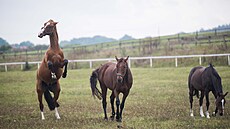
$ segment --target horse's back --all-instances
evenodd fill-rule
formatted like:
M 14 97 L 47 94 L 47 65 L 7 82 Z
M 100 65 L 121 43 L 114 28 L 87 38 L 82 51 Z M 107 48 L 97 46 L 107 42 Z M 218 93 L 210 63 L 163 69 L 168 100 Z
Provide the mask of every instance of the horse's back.
M 197 67 L 195 67 L 191 70 L 190 75 L 190 85 L 192 85 L 195 89 L 199 90 L 203 89 L 202 84 L 202 75 L 205 69 L 205 67 L 199 66 Z
M 115 73 L 114 71 L 116 67 L 116 63 L 111 62 L 107 62 L 109 63 L 106 63 L 101 66 L 100 65 L 99 72 L 99 76 L 98 78 L 100 83 L 110 89 L 113 89 L 114 77 Z

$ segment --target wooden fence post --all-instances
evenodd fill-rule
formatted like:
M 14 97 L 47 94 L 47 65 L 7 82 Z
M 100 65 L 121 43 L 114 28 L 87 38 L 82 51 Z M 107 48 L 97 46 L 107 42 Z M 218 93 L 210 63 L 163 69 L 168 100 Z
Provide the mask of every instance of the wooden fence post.
M 7 72 L 7 65 L 5 65 L 5 72 Z
M 177 59 L 176 57 L 175 59 L 175 66 L 177 67 L 178 66 Z
M 151 59 L 150 57 L 150 67 L 153 67 L 152 57 Z
M 199 57 L 199 65 L 203 64 L 202 63 L 201 57 Z

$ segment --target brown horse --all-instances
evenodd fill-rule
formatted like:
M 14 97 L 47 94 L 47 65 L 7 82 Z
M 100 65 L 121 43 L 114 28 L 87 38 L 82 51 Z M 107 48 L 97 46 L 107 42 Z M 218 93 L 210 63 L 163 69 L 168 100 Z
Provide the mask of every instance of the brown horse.
M 39 37 L 41 38 L 46 35 L 49 35 L 50 39 L 50 45 L 47 51 L 46 52 L 41 64 L 38 70 L 37 71 L 37 77 L 36 88 L 38 96 L 39 104 L 42 120 L 44 120 L 45 119 L 43 111 L 44 105 L 43 107 L 42 99 L 43 92 L 44 94 L 45 99 L 47 102 L 50 110 L 54 110 L 55 108 L 55 115 L 57 119 L 61 119 L 60 118 L 57 108 L 59 105 L 57 101 L 59 97 L 60 89 L 60 85 L 59 80 L 61 76 L 65 78 L 67 74 L 67 68 L 68 60 L 64 59 L 64 56 L 62 51 L 59 47 L 58 40 L 58 36 L 56 26 L 57 22 L 52 21 L 54 20 L 49 20 L 49 21 L 45 23 L 43 27 L 42 26 L 41 31 L 38 36 Z M 50 91 L 54 93 L 54 97 L 51 96 Z M 64 74 L 63 72 L 63 68 L 65 65 Z
M 116 56 L 117 63 L 108 62 L 101 66 L 97 69 L 93 71 L 91 76 L 90 79 L 92 94 L 98 96 L 99 100 L 102 96 L 102 103 L 104 111 L 104 119 L 108 119 L 106 111 L 106 101 L 107 89 L 110 89 L 112 92 L 110 99 L 112 111 L 112 116 L 110 117 L 113 121 L 115 115 L 114 106 L 114 100 L 116 97 L 116 107 L 117 105 L 116 120 L 120 122 L 121 122 L 122 118 L 122 113 L 124 106 L 127 95 L 128 96 L 130 89 L 132 86 L 133 80 L 132 75 L 127 63 L 128 57 L 125 60 L 124 58 L 118 59 Z M 102 93 L 100 93 L 96 86 L 97 82 L 97 78 L 99 81 Z M 123 93 L 123 96 L 121 104 L 120 103 L 119 97 L 119 93 Z M 119 110 L 119 105 L 120 107 L 120 113 Z
M 208 113 L 210 103 L 209 100 L 209 93 L 211 90 L 216 99 L 216 103 L 215 101 L 216 106 L 215 113 L 214 111 L 213 115 L 216 115 L 219 110 L 219 114 L 222 116 L 224 112 L 224 108 L 225 102 L 226 102 L 225 97 L 228 93 L 227 91 L 224 95 L 223 92 L 222 87 L 221 78 L 215 69 L 214 69 L 212 64 L 210 64 L 207 68 L 201 66 L 195 67 L 190 71 L 190 72 L 188 80 L 189 91 L 190 105 L 190 116 L 194 116 L 193 113 L 192 106 L 193 100 L 193 96 L 196 95 L 198 99 L 199 97 L 199 91 L 201 91 L 201 96 L 199 100 L 200 109 L 200 113 L 201 117 L 205 117 L 204 116 L 202 105 L 204 96 L 205 94 L 206 100 L 206 108 L 207 106 L 206 117 L 209 118 L 210 118 L 209 111 Z

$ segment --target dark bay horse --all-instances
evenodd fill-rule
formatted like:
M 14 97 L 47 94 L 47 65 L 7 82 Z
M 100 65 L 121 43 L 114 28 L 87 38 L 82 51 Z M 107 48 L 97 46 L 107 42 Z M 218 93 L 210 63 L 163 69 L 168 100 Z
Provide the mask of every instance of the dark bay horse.
M 224 108 L 225 102 L 226 102 L 225 97 L 228 93 L 227 91 L 224 95 L 223 92 L 222 87 L 221 78 L 217 72 L 214 68 L 212 64 L 211 64 L 207 67 L 206 68 L 201 66 L 195 67 L 191 70 L 188 79 L 189 94 L 190 104 L 190 116 L 194 116 L 192 108 L 193 99 L 194 98 L 192 97 L 196 95 L 198 99 L 199 98 L 200 112 L 201 117 L 205 117 L 204 116 L 202 105 L 204 96 L 206 97 L 206 108 L 207 106 L 206 117 L 209 118 L 210 118 L 209 111 L 208 113 L 210 103 L 209 100 L 209 93 L 211 90 L 216 100 L 215 102 L 216 106 L 215 113 L 214 111 L 213 115 L 216 115 L 219 110 L 219 115 L 221 115 L 222 116 L 224 112 Z M 200 99 L 199 97 L 199 91 L 201 91 L 201 94 Z
M 45 99 L 47 102 L 50 110 L 55 110 L 55 115 L 57 119 L 61 119 L 60 118 L 57 108 L 59 105 L 57 101 L 59 97 L 60 89 L 60 85 L 59 80 L 61 76 L 64 78 L 67 76 L 67 68 L 68 60 L 64 59 L 64 55 L 62 51 L 59 47 L 58 40 L 58 36 L 56 26 L 57 22 L 52 21 L 54 20 L 49 20 L 48 22 L 44 23 L 44 25 L 41 29 L 41 31 L 38 36 L 39 37 L 41 38 L 46 35 L 49 35 L 50 41 L 50 45 L 47 51 L 46 52 L 41 64 L 38 70 L 37 71 L 37 77 L 36 88 L 38 96 L 39 104 L 42 120 L 44 120 L 45 119 L 43 111 L 44 105 L 43 107 L 42 99 L 43 92 L 44 94 Z M 54 93 L 54 97 L 51 96 L 50 91 Z M 65 66 L 64 73 L 63 71 L 63 67 Z
M 133 78 L 130 69 L 129 69 L 127 61 L 129 57 L 128 56 L 125 60 L 124 58 L 118 59 L 116 56 L 117 63 L 108 62 L 98 68 L 92 72 L 90 79 L 92 94 L 98 96 L 100 99 L 102 96 L 102 102 L 104 113 L 104 119 L 108 119 L 106 111 L 106 101 L 107 89 L 110 89 L 112 92 L 111 96 L 110 94 L 110 99 L 112 111 L 112 116 L 110 117 L 113 121 L 115 115 L 114 104 L 114 100 L 116 97 L 116 105 L 117 109 L 116 114 L 116 120 L 121 123 L 122 117 L 122 113 L 124 106 L 126 98 L 128 95 L 133 83 Z M 102 93 L 97 89 L 96 84 L 98 79 L 99 81 Z M 120 105 L 119 94 L 123 92 L 123 96 L 121 104 Z M 120 108 L 120 113 L 119 110 L 119 106 Z

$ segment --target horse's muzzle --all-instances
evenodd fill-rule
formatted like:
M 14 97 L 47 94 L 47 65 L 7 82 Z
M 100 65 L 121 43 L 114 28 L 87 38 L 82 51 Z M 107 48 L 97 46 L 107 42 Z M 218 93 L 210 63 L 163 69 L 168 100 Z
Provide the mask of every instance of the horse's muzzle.
M 40 38 L 42 38 L 44 35 L 41 33 L 39 33 L 38 36 Z
M 118 83 L 122 83 L 123 79 L 123 76 L 121 74 L 117 73 L 117 81 Z
M 219 113 L 220 116 L 223 116 L 223 113 Z

